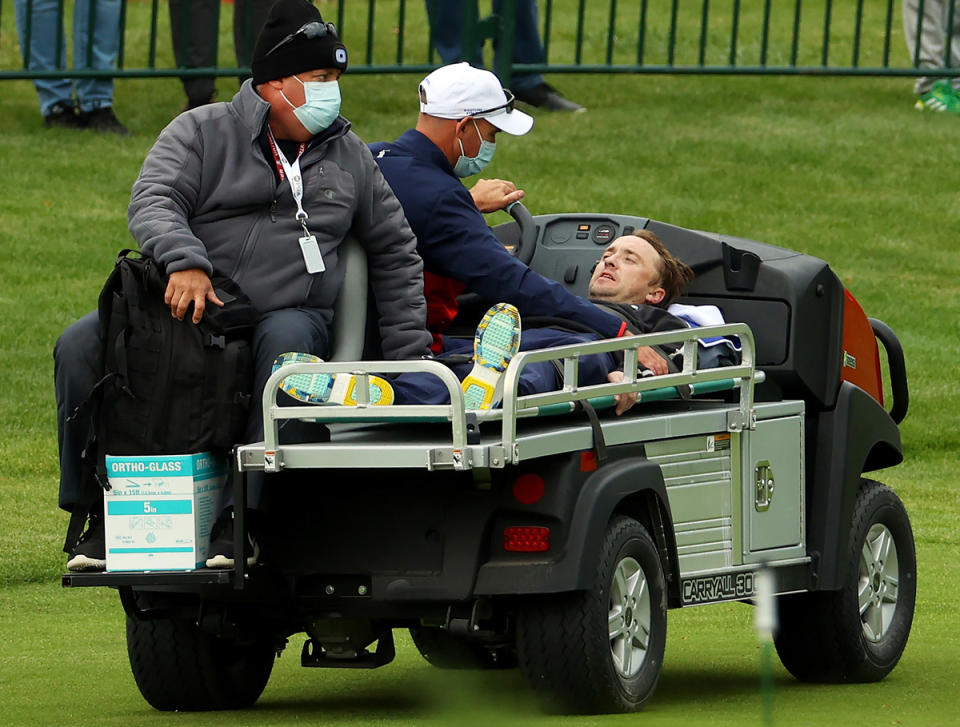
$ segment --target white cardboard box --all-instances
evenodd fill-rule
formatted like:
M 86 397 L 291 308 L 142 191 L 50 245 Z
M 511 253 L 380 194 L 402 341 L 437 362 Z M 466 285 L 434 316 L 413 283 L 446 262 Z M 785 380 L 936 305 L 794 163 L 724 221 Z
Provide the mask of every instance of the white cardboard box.
M 203 567 L 208 554 L 210 529 L 219 513 L 227 471 L 227 460 L 209 453 L 156 456 L 106 456 L 106 468 L 111 489 L 104 493 L 106 548 L 107 571 L 186 570 Z

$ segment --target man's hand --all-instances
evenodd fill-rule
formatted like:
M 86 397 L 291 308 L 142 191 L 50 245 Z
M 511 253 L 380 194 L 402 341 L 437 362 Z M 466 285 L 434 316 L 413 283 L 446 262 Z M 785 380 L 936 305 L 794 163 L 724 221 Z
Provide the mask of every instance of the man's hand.
M 217 297 L 209 277 L 203 269 L 189 269 L 176 272 L 170 274 L 164 297 L 165 304 L 169 306 L 172 316 L 178 320 L 183 320 L 190 304 L 193 303 L 194 309 L 192 320 L 194 324 L 199 323 L 202 318 L 207 300 L 221 307 L 225 304 Z
M 503 209 L 514 202 L 521 200 L 525 195 L 524 190 L 518 190 L 513 182 L 497 179 L 482 179 L 477 181 L 470 191 L 475 204 L 481 213 L 488 213 Z
M 669 369 L 666 360 L 658 353 L 653 349 L 649 347 L 642 347 L 637 349 L 637 358 L 639 363 L 651 371 L 656 375 L 663 375 L 668 373 Z
M 614 395 L 614 399 L 616 403 L 615 412 L 617 416 L 621 415 L 635 405 L 637 398 L 637 392 L 628 392 L 626 393 Z M 608 373 L 607 378 L 608 383 L 622 383 L 625 377 L 623 371 L 618 370 Z

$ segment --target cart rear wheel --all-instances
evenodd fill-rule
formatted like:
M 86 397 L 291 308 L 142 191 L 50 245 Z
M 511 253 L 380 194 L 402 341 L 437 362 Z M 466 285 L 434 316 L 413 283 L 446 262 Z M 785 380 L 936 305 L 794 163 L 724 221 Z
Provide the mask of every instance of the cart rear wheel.
M 140 620 L 128 615 L 126 625 L 128 654 L 134 678 L 145 700 L 156 709 L 163 711 L 197 711 L 239 709 L 251 706 L 259 697 L 266 685 L 272 670 L 276 649 L 271 640 L 264 638 L 243 642 L 217 637 L 201 630 L 194 621 L 176 616 Z
M 609 524 L 592 588 L 588 591 L 547 597 L 530 603 L 518 617 L 518 653 L 521 669 L 548 709 L 588 713 L 623 712 L 638 710 L 654 692 L 661 671 L 666 637 L 666 607 L 665 582 L 657 548 L 644 527 L 630 518 L 617 516 Z
M 905 647 L 912 624 L 916 594 L 916 559 L 910 522 L 902 503 L 894 492 L 879 482 L 863 479 L 854 507 L 853 518 L 846 556 L 846 583 L 839 591 L 815 592 L 780 597 L 778 601 L 780 625 L 775 638 L 776 649 L 785 667 L 799 680 L 814 682 L 870 682 L 882 679 L 896 666 Z

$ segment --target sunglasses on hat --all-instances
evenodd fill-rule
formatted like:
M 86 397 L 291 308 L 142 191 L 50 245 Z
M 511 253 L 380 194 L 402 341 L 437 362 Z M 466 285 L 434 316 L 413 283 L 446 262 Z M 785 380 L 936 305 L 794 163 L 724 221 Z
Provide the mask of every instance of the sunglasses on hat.
M 287 44 L 293 41 L 297 36 L 302 35 L 309 39 L 323 38 L 330 34 L 334 39 L 338 39 L 337 31 L 333 23 L 317 21 L 312 21 L 305 24 L 294 32 L 289 34 L 264 54 L 268 56 Z
M 505 113 L 511 113 L 515 107 L 515 96 L 508 88 L 502 88 L 505 94 L 507 99 L 506 103 L 474 113 L 469 115 L 474 118 L 483 118 L 498 115 L 502 112 Z

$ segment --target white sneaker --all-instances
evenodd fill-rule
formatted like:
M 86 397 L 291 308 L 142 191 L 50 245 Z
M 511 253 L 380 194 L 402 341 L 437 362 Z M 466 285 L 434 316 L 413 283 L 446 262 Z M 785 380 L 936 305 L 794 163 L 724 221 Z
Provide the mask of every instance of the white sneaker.
M 357 406 L 357 382 L 359 377 L 349 374 L 318 374 L 293 374 L 283 379 L 279 384 L 279 388 L 294 399 L 302 402 L 314 404 L 337 404 L 349 406 Z M 391 384 L 386 379 L 371 375 L 367 377 L 369 390 L 369 404 L 381 406 L 393 404 L 394 394 Z M 288 352 L 280 355 L 273 364 L 273 372 L 285 365 L 296 363 L 315 362 L 322 362 L 322 359 L 308 353 Z
M 491 409 L 502 400 L 502 377 L 510 362 L 519 349 L 521 337 L 521 323 L 519 313 L 515 306 L 507 303 L 498 303 L 489 309 L 478 326 L 474 341 L 474 365 L 472 371 L 462 380 L 466 409 Z

